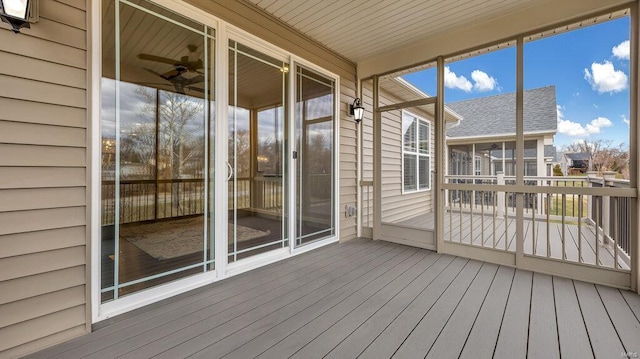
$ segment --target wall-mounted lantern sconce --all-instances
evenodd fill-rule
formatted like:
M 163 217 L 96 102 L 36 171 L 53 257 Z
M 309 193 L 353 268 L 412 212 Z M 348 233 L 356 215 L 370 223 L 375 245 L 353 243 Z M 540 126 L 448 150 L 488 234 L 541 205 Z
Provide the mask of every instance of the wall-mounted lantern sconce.
M 360 98 L 356 98 L 353 103 L 354 104 L 350 104 L 349 115 L 353 116 L 356 123 L 360 123 L 363 118 L 364 114 L 364 107 L 362 107 Z
M 19 33 L 22 27 L 30 28 L 29 19 L 29 9 L 31 0 L 0 0 L 0 17 L 2 21 L 11 25 L 14 33 Z

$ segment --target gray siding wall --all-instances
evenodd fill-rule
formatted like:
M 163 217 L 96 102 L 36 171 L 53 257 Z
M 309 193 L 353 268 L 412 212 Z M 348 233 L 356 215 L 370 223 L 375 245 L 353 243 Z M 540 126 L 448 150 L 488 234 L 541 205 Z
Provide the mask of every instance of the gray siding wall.
M 40 21 L 16 36 L 3 22 L 0 29 L 0 109 L 0 229 L 0 357 L 15 357 L 85 333 L 89 330 L 87 262 L 87 139 L 87 17 L 85 0 L 40 1 Z

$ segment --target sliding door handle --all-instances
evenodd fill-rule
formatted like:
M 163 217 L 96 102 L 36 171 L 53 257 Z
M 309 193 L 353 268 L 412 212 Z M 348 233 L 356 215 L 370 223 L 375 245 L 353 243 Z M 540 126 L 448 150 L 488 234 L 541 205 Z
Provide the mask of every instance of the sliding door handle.
M 231 165 L 228 161 L 225 161 L 228 167 L 228 174 L 227 181 L 229 181 L 233 175 L 233 169 Z

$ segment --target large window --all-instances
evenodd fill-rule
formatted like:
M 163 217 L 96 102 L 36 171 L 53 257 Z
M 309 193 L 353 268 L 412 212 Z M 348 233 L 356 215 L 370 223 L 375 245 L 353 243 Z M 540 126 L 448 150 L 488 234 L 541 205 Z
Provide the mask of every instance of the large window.
M 412 192 L 430 189 L 430 123 L 423 119 L 403 110 L 402 118 L 403 140 L 403 192 Z

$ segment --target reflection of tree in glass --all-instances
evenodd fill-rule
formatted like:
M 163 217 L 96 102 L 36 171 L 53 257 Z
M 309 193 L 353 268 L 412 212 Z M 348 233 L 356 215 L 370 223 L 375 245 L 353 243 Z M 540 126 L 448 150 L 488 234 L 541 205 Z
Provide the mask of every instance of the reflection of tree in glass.
M 121 139 L 121 162 L 139 163 L 143 169 L 141 173 L 131 173 L 132 176 L 147 178 L 171 179 L 172 205 L 181 210 L 180 197 L 180 179 L 194 178 L 199 179 L 204 177 L 204 104 L 201 100 L 186 95 L 142 87 L 138 87 L 136 93 L 139 103 L 136 121 L 124 124 Z
M 274 135 L 269 135 L 260 139 L 258 145 L 258 171 L 267 176 L 281 176 L 282 172 L 281 161 L 282 163 L 282 153 L 281 148 L 282 144 L 280 140 L 276 139 Z
M 251 164 L 250 155 L 251 154 L 250 147 L 250 131 L 241 129 L 237 131 L 237 135 L 231 128 L 229 135 L 229 163 L 233 166 L 235 158 L 237 156 L 237 161 L 234 172 L 234 176 L 237 178 L 246 178 L 250 177 L 250 162 Z

